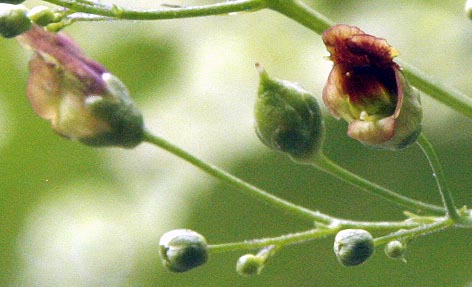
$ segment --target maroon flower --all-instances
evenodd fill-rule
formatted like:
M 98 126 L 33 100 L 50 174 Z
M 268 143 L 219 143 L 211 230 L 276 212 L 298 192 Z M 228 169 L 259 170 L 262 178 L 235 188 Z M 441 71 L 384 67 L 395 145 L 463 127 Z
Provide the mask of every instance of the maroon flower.
M 323 91 L 323 99 L 331 114 L 338 119 L 342 118 L 349 123 L 348 135 L 368 145 L 394 150 L 404 148 L 415 142 L 421 131 L 422 110 L 418 92 L 409 85 L 400 68 L 392 59 L 399 53 L 383 39 L 366 34 L 357 27 L 341 24 L 334 26 L 323 33 L 323 39 L 334 65 Z
M 35 51 L 30 64 L 30 74 L 27 94 L 34 110 L 39 116 L 50 121 L 54 130 L 59 134 L 65 137 L 78 140 L 88 145 L 101 146 L 117 145 L 127 147 L 133 147 L 142 141 L 143 131 L 143 124 L 142 115 L 131 100 L 127 90 L 120 80 L 111 74 L 102 66 L 86 57 L 75 43 L 66 35 L 49 32 L 35 25 L 31 30 L 17 37 L 21 44 Z

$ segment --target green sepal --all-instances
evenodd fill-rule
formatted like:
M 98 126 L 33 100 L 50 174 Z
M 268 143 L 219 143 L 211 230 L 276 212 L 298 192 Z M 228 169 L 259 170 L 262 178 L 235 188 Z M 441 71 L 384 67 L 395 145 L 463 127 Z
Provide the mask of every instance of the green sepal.
M 317 156 L 322 144 L 324 133 L 324 127 L 320 109 L 316 100 L 311 94 L 296 84 L 289 82 L 270 78 L 263 68 L 258 65 L 260 76 L 260 82 L 257 100 L 255 106 L 256 133 L 260 140 L 267 146 L 273 149 L 286 153 L 295 161 L 306 162 L 310 162 Z

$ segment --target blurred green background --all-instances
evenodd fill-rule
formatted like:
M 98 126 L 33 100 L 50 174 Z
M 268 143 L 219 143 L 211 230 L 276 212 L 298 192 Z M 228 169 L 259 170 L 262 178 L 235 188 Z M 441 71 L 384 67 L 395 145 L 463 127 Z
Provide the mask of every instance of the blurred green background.
M 158 239 L 164 232 L 177 228 L 191 228 L 205 235 L 211 244 L 278 235 L 308 228 L 305 223 L 245 196 L 162 150 L 143 143 L 134 150 L 114 149 L 93 149 L 61 138 L 54 134 L 47 123 L 34 114 L 25 95 L 30 52 L 22 50 L 15 41 L 1 39 L 0 47 L 0 286 L 88 287 L 145 286 L 412 286 L 472 286 L 472 230 L 450 230 L 419 239 L 409 245 L 406 264 L 386 259 L 381 248 L 367 264 L 346 269 L 337 263 L 332 251 L 332 238 L 289 247 L 278 253 L 258 277 L 242 278 L 234 271 L 239 252 L 213 255 L 207 265 L 184 274 L 173 274 L 162 268 L 158 254 Z M 265 149 L 254 134 L 252 111 L 258 80 L 253 63 L 261 62 L 271 75 L 299 83 L 319 97 L 331 65 L 325 58 L 327 54 L 319 36 L 270 10 L 255 13 L 193 19 L 146 22 L 131 21 L 76 24 L 66 29 L 91 57 L 99 61 L 127 84 L 136 102 L 142 109 L 148 127 L 199 157 L 214 163 L 259 186 L 295 203 L 341 217 L 359 220 L 402 220 L 401 209 L 307 167 L 294 164 L 287 157 Z M 385 38 L 400 51 L 402 58 L 449 85 L 471 94 L 472 24 L 463 13 L 464 1 L 314 0 L 307 2 L 335 21 L 359 26 L 368 33 Z M 439 203 L 434 181 L 426 161 L 416 146 L 396 153 L 368 149 L 345 136 L 346 124 L 327 117 L 326 153 L 343 166 L 375 182 L 417 199 Z M 424 131 L 436 147 L 443 163 L 450 186 L 459 205 L 470 205 L 472 185 L 472 121 L 423 95 L 425 112 Z M 123 1 L 113 3 L 142 8 L 153 7 L 170 1 Z M 191 5 L 213 3 L 217 1 L 182 1 L 171 3 Z M 43 2 L 30 0 L 24 3 L 30 8 Z

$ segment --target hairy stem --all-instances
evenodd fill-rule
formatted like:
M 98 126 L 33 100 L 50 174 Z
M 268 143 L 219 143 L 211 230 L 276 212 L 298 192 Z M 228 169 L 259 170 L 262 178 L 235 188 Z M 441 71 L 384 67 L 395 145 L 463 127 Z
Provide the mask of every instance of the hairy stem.
M 383 245 L 393 240 L 406 239 L 414 238 L 428 234 L 437 231 L 441 230 L 454 225 L 455 222 L 451 219 L 447 217 L 445 217 L 431 224 L 423 225 L 412 229 L 406 230 L 401 230 L 382 237 L 379 237 L 374 240 L 375 246 Z
M 317 239 L 333 234 L 339 230 L 337 229 L 312 229 L 296 233 L 288 234 L 276 237 L 268 238 L 256 239 L 239 242 L 209 245 L 211 253 L 219 253 L 235 251 L 242 250 L 248 250 L 262 248 L 267 246 L 274 245 L 280 247 L 297 243 L 300 243 Z
M 334 224 L 318 228 L 310 229 L 305 231 L 283 235 L 275 237 L 256 239 L 238 242 L 210 245 L 210 251 L 213 253 L 219 253 L 236 251 L 257 249 L 273 245 L 279 248 L 289 245 L 302 243 L 318 239 L 335 234 L 343 229 L 350 228 L 358 228 L 371 231 L 378 230 L 378 223 L 372 222 L 358 222 L 352 221 L 350 225 L 340 225 Z M 406 223 L 385 222 L 383 226 L 389 226 L 389 229 L 401 229 L 401 230 L 375 239 L 375 245 L 378 246 L 396 239 L 412 238 L 424 235 L 452 226 L 454 222 L 445 216 L 444 218 L 437 218 L 436 221 L 430 224 Z
M 341 180 L 385 199 L 400 206 L 417 211 L 424 211 L 436 214 L 444 214 L 444 209 L 440 207 L 415 200 L 392 191 L 369 181 L 352 173 L 336 164 L 324 155 L 321 152 L 320 154 L 313 164 L 314 167 L 335 177 Z
M 446 181 L 442 167 L 438 157 L 432 145 L 426 137 L 422 133 L 418 139 L 417 143 L 427 158 L 433 172 L 433 177 L 435 178 L 442 201 L 449 217 L 456 222 L 460 221 L 460 217 L 454 204 L 452 195 L 447 186 Z

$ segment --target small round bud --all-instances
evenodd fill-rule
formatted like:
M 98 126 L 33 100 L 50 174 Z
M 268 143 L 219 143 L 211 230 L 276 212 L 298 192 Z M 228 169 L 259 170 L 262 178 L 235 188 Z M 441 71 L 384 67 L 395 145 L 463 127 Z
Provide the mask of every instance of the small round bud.
M 51 10 L 49 7 L 43 6 L 36 6 L 29 11 L 28 16 L 32 22 L 40 26 L 45 26 L 51 23 L 53 23 L 57 21 L 56 16 Z
M 264 266 L 264 258 L 251 254 L 247 254 L 240 257 L 237 262 L 236 269 L 237 273 L 243 276 L 248 276 L 259 275 L 261 272 Z
M 294 161 L 307 162 L 311 162 L 313 158 L 317 156 L 321 146 L 324 133 L 324 126 L 320 110 L 316 100 L 311 94 L 296 84 L 271 78 L 260 64 L 255 65 L 260 75 L 260 82 L 257 100 L 255 106 L 255 124 L 256 132 L 260 140 L 268 147 L 288 154 Z
M 208 256 L 208 246 L 204 237 L 198 233 L 194 231 L 186 229 L 176 229 L 178 230 L 173 230 L 166 233 L 162 236 L 159 243 L 160 247 L 160 253 L 164 266 L 173 272 L 186 272 L 207 262 Z
M 405 262 L 406 262 L 405 258 L 404 258 L 406 247 L 401 241 L 397 240 L 393 240 L 388 243 L 385 247 L 385 254 L 390 258 L 395 259 L 399 259 Z
M 0 35 L 6 38 L 11 38 L 19 35 L 31 29 L 32 25 L 30 20 L 27 16 L 28 11 L 26 7 L 22 5 L 4 4 L 0 3 Z
M 374 240 L 371 234 L 365 230 L 357 229 L 347 229 L 341 231 L 336 235 L 334 245 L 334 251 L 337 258 L 340 263 L 345 266 L 353 266 L 358 265 L 364 262 L 371 257 L 375 250 L 374 245 Z
M 25 1 L 26 0 L 1 0 L 0 3 L 16 4 L 19 4 Z

